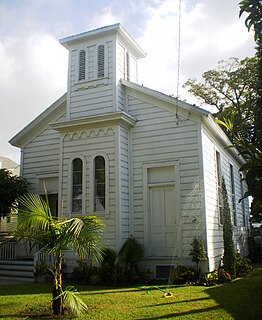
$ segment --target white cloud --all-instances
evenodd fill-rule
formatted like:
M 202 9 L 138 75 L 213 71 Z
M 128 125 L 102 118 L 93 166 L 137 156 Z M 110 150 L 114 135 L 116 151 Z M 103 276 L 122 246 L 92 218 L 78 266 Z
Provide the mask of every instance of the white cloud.
M 1 98 L 0 148 L 2 156 L 8 156 L 17 161 L 19 152 L 8 144 L 8 140 L 61 95 L 66 91 L 67 77 L 67 50 L 60 45 L 57 38 L 74 34 L 105 25 L 120 22 L 130 34 L 147 53 L 147 57 L 140 62 L 139 82 L 147 86 L 169 94 L 176 94 L 177 82 L 178 36 L 178 12 L 179 4 L 178 0 L 137 0 L 115 1 L 103 0 L 94 2 L 67 0 L 53 0 L 43 1 L 25 0 L 21 2 L 0 2 L 0 76 Z M 199 77 L 205 71 L 216 67 L 217 61 L 234 56 L 241 58 L 252 55 L 254 44 L 253 35 L 248 33 L 243 21 L 238 18 L 238 0 L 183 0 L 181 16 L 181 56 L 180 77 L 180 97 L 189 99 L 185 90 L 181 88 L 182 84 L 190 77 Z

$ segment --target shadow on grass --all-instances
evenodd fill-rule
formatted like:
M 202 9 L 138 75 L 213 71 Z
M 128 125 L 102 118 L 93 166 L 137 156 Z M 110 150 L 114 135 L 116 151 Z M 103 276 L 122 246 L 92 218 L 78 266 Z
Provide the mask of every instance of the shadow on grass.
M 33 294 L 37 294 L 50 293 L 51 291 L 51 284 L 47 283 L 35 283 L 31 283 L 11 284 L 0 285 L 0 296 L 13 295 L 18 295 Z
M 188 316 L 192 315 L 196 316 L 195 315 L 199 314 L 198 318 L 201 319 L 201 314 L 204 312 L 209 312 L 216 311 L 221 309 L 221 307 L 217 306 L 212 306 L 214 307 L 209 307 L 200 309 L 187 311 L 183 312 L 172 313 L 161 316 L 146 318 L 142 317 L 144 318 L 136 319 L 137 320 L 144 320 L 142 319 L 154 320 L 161 319 L 176 318 L 181 319 L 179 318 Z
M 236 320 L 255 320 L 262 319 L 262 305 L 261 301 L 262 293 L 262 268 L 256 268 L 252 273 L 245 277 L 224 285 L 210 288 L 206 289 L 206 293 L 219 304 L 219 306 L 231 314 L 232 318 Z

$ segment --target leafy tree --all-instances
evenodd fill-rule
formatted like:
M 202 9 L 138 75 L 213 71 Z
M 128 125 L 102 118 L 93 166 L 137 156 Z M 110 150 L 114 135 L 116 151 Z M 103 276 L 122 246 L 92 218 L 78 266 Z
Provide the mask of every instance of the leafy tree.
M 243 0 L 239 3 L 240 9 L 240 16 L 247 12 L 248 15 L 245 22 L 249 32 L 253 26 L 254 34 L 254 38 L 257 45 L 256 50 L 256 54 L 258 61 L 257 71 L 258 75 L 257 87 L 258 93 L 255 108 L 255 117 L 254 121 L 255 125 L 255 134 L 256 142 L 258 147 L 262 152 L 262 119 L 261 115 L 262 111 L 262 5 L 261 0 Z
M 230 209 L 228 201 L 228 197 L 225 182 L 223 176 L 222 179 L 222 205 L 223 227 L 223 232 L 224 254 L 224 259 L 223 259 L 225 271 L 229 273 L 233 278 L 236 276 L 236 257 L 234 248 L 233 237 L 233 228 L 231 218 Z
M 0 169 L 0 219 L 2 214 L 2 216 L 4 216 L 9 213 L 17 209 L 17 204 L 16 199 L 24 194 L 26 194 L 30 186 L 30 184 L 25 178 L 14 175 L 12 175 L 11 171 L 10 171 L 6 169 Z
M 52 216 L 48 203 L 47 196 L 46 201 L 38 195 L 30 193 L 18 199 L 24 209 L 19 210 L 18 226 L 14 232 L 14 236 L 18 238 L 33 240 L 38 243 L 44 246 L 46 252 L 51 253 L 53 259 L 53 264 L 51 271 L 53 275 L 52 280 L 52 295 L 53 293 L 52 305 L 53 315 L 59 315 L 63 314 L 65 302 L 74 314 L 79 315 L 85 312 L 87 307 L 83 302 L 76 294 L 74 288 L 70 287 L 65 290 L 62 289 L 62 272 L 63 250 L 71 248 L 83 259 L 87 257 L 98 262 L 102 259 L 102 246 L 100 242 L 103 230 L 103 225 L 97 217 L 93 216 L 86 216 L 79 218 L 64 219 Z
M 188 92 L 192 94 L 199 99 L 200 103 L 212 106 L 215 109 L 214 114 L 215 118 L 220 120 L 231 119 L 232 125 L 232 130 L 229 132 L 225 127 L 224 129 L 229 138 L 233 135 L 240 134 L 250 140 L 250 141 L 254 139 L 254 109 L 256 104 L 258 93 L 258 89 L 257 85 L 258 79 L 258 61 L 257 57 L 247 58 L 241 60 L 232 57 L 227 61 L 219 61 L 217 69 L 210 70 L 203 73 L 203 83 L 199 82 L 195 79 L 190 79 L 183 85 L 188 88 Z
M 192 261 L 197 263 L 197 270 L 199 273 L 199 262 L 207 260 L 207 257 L 203 240 L 200 240 L 196 238 L 195 237 L 192 243 L 191 242 L 192 250 L 191 248 L 190 254 L 192 257 Z

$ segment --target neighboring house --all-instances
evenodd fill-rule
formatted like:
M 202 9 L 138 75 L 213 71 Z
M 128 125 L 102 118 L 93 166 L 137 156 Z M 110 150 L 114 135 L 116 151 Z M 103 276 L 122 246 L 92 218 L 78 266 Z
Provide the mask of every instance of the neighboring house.
M 202 266 L 206 270 L 212 270 L 220 264 L 223 251 L 222 222 L 220 215 L 220 202 L 221 176 L 225 178 L 232 214 L 235 247 L 243 254 L 247 254 L 247 238 L 249 213 L 247 200 L 238 202 L 245 192 L 245 185 L 238 170 L 244 162 L 235 149 L 229 148 L 230 142 L 209 112 L 138 84 L 138 60 L 145 57 L 145 53 L 123 28 L 119 23 L 62 39 L 60 43 L 69 50 L 68 91 L 9 141 L 11 144 L 22 149 L 21 165 L 21 175 L 31 182 L 36 193 L 43 194 L 47 189 L 53 213 L 65 217 L 95 214 L 100 217 L 106 226 L 103 239 L 105 245 L 117 250 L 131 234 L 145 246 L 145 258 L 141 263 L 141 267 L 152 272 L 153 276 L 160 276 L 168 266 L 180 264 L 188 265 L 192 264 L 190 254 L 191 246 L 194 236 L 205 241 L 208 259 Z
M 3 219 L 0 215 L 0 238 L 8 233 L 13 230 L 17 220 L 15 216 L 14 216 L 9 215 L 4 218 Z M 12 175 L 16 175 L 19 176 L 20 172 L 20 166 L 15 162 L 9 158 L 1 156 L 0 157 L 0 169 L 5 169 L 9 170 L 12 174 Z
M 13 175 L 15 175 L 19 176 L 20 172 L 20 166 L 15 162 L 9 158 L 1 156 L 0 157 L 0 169 L 6 169 L 12 172 Z

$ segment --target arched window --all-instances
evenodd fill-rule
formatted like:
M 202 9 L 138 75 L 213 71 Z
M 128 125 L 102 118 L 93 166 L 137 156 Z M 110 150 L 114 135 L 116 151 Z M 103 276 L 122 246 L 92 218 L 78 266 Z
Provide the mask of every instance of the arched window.
M 97 57 L 97 62 L 98 74 L 98 78 L 104 77 L 105 71 L 104 73 L 104 68 L 105 54 L 104 45 L 100 45 L 98 46 Z
M 75 158 L 72 163 L 72 212 L 80 212 L 82 211 L 82 207 L 83 187 L 83 163 L 81 159 L 79 158 Z
M 86 54 L 85 50 L 81 50 L 79 53 L 79 78 L 78 76 L 79 81 L 81 80 L 85 80 L 86 68 Z
M 94 160 L 94 208 L 95 212 L 100 211 L 105 211 L 106 201 L 106 179 L 105 164 L 105 160 L 103 156 L 96 156 Z

